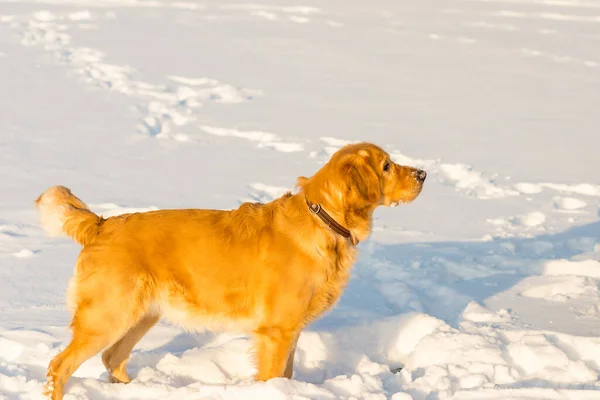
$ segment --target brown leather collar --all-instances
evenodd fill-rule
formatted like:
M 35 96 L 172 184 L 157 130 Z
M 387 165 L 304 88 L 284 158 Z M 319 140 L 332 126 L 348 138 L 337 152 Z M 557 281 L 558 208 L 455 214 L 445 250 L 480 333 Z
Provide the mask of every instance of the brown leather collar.
M 310 212 L 316 215 L 324 222 L 335 232 L 345 238 L 348 238 L 352 244 L 352 245 L 356 246 L 359 242 L 349 230 L 337 222 L 322 208 L 320 204 L 315 204 L 306 199 L 307 204 Z

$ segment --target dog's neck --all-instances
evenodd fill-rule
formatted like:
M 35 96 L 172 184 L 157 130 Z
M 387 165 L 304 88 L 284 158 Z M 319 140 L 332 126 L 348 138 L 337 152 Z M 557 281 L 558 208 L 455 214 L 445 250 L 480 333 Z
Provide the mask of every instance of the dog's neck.
M 372 215 L 375 207 L 371 205 L 359 208 L 344 204 L 342 196 L 333 196 L 323 190 L 317 191 L 316 192 L 303 190 L 300 195 L 311 204 L 317 205 L 322 210 L 332 219 L 337 223 L 349 231 L 351 235 L 349 241 L 354 245 L 366 239 L 370 235 L 372 223 Z M 324 227 L 339 235 L 340 233 L 328 226 L 327 221 L 322 221 Z M 308 204 L 306 206 L 308 211 L 314 214 L 315 209 L 311 210 Z
M 336 233 L 341 236 L 348 239 L 355 247 L 360 241 L 354 236 L 350 230 L 340 224 L 325 211 L 320 204 L 316 203 L 312 203 L 307 197 L 305 200 L 310 212 L 317 216 Z

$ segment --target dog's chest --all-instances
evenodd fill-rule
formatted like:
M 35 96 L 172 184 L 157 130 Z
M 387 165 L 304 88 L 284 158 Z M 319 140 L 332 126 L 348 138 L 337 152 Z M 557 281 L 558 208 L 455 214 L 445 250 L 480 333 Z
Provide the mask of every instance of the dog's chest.
M 331 253 L 326 262 L 324 262 L 320 271 L 313 284 L 314 289 L 311 304 L 312 312 L 318 314 L 328 309 L 338 300 L 348 282 L 350 275 L 352 266 L 354 262 L 356 253 L 354 248 L 340 250 L 338 247 L 331 249 Z

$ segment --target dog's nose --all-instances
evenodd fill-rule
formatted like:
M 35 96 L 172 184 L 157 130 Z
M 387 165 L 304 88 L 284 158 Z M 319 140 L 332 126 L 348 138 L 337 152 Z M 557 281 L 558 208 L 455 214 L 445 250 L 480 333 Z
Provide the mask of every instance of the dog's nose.
M 427 175 L 426 171 L 422 170 L 416 170 L 413 174 L 416 179 L 417 180 L 422 183 L 423 182 L 424 182 L 427 176 Z

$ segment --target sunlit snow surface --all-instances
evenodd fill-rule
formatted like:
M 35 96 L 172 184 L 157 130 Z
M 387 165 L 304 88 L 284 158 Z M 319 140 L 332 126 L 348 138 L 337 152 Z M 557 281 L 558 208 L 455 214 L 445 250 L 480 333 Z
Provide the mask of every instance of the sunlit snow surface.
M 248 337 L 229 334 L 190 333 L 161 322 L 135 348 L 128 367 L 134 381 L 128 385 L 110 384 L 98 355 L 82 365 L 68 384 L 66 399 L 600 399 L 600 219 L 600 133 L 600 0 L 425 0 L 262 2 L 131 0 L 0 1 L 0 399 L 40 399 L 47 364 L 70 340 L 65 292 L 79 248 L 71 240 L 45 238 L 33 209 L 33 201 L 46 187 L 62 183 L 104 216 L 162 208 L 193 207 L 230 209 L 245 201 L 269 201 L 294 187 L 297 176 L 313 174 L 343 144 L 365 140 L 381 145 L 399 162 L 428 170 L 424 192 L 414 203 L 376 211 L 372 237 L 359 245 L 361 254 L 346 291 L 335 309 L 307 329 L 300 338 L 293 380 L 279 379 L 254 384 Z

